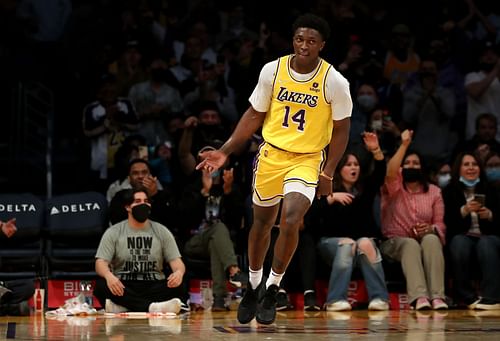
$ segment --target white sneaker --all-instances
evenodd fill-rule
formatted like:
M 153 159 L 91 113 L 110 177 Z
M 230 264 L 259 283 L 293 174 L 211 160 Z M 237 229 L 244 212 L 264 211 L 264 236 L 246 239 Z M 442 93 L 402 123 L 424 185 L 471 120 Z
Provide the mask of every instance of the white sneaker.
M 178 298 L 174 298 L 172 299 L 167 301 L 151 303 L 149 307 L 149 312 L 166 313 L 173 313 L 177 314 L 180 312 L 182 304 L 181 300 Z
M 496 303 L 493 301 L 487 301 L 483 299 L 480 300 L 480 301 L 476 303 L 475 308 L 477 310 L 500 310 L 500 303 Z
M 389 310 L 389 304 L 385 301 L 379 298 L 374 298 L 376 299 L 371 300 L 368 306 L 368 310 L 382 311 Z
M 340 300 L 333 303 L 329 304 L 326 305 L 326 310 L 329 311 L 347 311 L 352 310 L 352 307 L 348 301 L 344 300 Z
M 106 299 L 105 304 L 105 312 L 108 313 L 118 313 L 127 312 L 128 310 L 128 309 L 122 306 L 115 303 L 109 299 Z

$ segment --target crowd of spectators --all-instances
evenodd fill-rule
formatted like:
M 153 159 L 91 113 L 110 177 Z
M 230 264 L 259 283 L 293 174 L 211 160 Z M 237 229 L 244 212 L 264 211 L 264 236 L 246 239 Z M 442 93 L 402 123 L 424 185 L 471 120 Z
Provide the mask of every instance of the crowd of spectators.
M 377 282 L 370 289 L 370 298 L 388 301 L 383 272 L 379 264 L 382 256 L 400 261 L 408 281 L 408 292 L 416 308 L 445 308 L 444 270 L 446 262 L 456 279 L 456 301 L 475 307 L 500 307 L 499 275 L 488 270 L 500 262 L 500 230 L 497 219 L 500 184 L 500 4 L 477 0 L 445 1 L 362 1 L 358 0 L 314 1 L 189 1 L 149 0 L 140 1 L 0 0 L 0 69 L 3 88 L 18 81 L 37 80 L 47 85 L 55 93 L 55 158 L 71 155 L 73 160 L 71 176 L 56 172 L 56 191 L 94 190 L 107 194 L 113 224 L 128 218 L 119 192 L 137 185 L 144 186 L 152 202 L 151 218 L 168 227 L 187 255 L 204 255 L 212 260 L 212 274 L 224 278 L 224 271 L 236 272 L 236 254 L 245 256 L 249 218 L 253 158 L 262 137 L 257 134 L 232 157 L 224 170 L 211 176 L 195 169 L 199 153 L 209 148 L 218 148 L 226 139 L 244 111 L 262 65 L 290 52 L 291 23 L 300 13 L 311 12 L 326 18 L 333 34 L 321 55 L 349 80 L 354 104 L 348 154 L 337 170 L 334 196 L 314 205 L 303 231 L 317 230 L 311 236 L 332 270 L 328 304 L 344 301 L 351 267 L 339 273 L 341 262 L 359 263 L 365 275 Z M 468 283 L 474 277 L 472 259 L 481 263 L 483 301 Z M 222 234 L 225 258 L 217 262 L 212 239 Z M 429 199 L 418 210 L 412 205 L 417 193 Z M 360 221 L 352 221 L 358 209 L 368 211 Z M 473 193 L 486 194 L 485 202 L 477 202 Z M 203 230 L 217 227 L 217 232 L 206 236 Z M 230 238 L 234 243 L 235 250 L 226 250 Z M 474 176 L 466 168 L 474 162 Z M 313 297 L 307 306 L 317 309 Z M 218 298 L 226 291 L 218 287 Z M 304 287 L 306 295 L 315 289 Z M 339 310 L 350 308 L 341 302 Z

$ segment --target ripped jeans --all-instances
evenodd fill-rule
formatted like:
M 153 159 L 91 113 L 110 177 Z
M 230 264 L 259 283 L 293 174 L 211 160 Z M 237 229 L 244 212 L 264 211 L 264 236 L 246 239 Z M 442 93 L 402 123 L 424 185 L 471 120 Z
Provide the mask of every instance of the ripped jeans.
M 340 300 L 348 300 L 348 288 L 354 266 L 359 266 L 362 272 L 370 301 L 376 298 L 379 298 L 385 301 L 389 302 L 389 297 L 382 265 L 382 259 L 381 254 L 373 241 L 368 238 L 361 238 L 355 241 L 348 238 L 330 237 L 332 238 L 321 238 L 318 244 L 318 248 L 322 257 L 331 267 L 331 272 L 329 281 L 329 285 L 326 303 L 333 303 Z M 376 259 L 372 263 L 359 246 L 361 242 L 365 246 L 371 243 L 376 253 Z

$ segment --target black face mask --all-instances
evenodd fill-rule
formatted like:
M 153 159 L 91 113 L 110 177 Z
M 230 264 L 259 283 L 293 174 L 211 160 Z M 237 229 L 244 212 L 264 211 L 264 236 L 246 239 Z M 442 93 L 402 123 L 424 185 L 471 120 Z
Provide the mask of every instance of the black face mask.
M 491 64 L 492 63 L 483 63 L 485 62 L 482 63 L 481 62 L 479 66 L 482 71 L 488 72 L 492 71 L 495 66 L 495 63 Z
M 151 79 L 155 82 L 165 82 L 167 77 L 167 71 L 162 68 L 155 68 L 151 70 Z
M 147 204 L 140 204 L 133 207 L 131 212 L 134 219 L 140 223 L 144 222 L 148 219 L 151 212 L 151 207 Z
M 423 178 L 423 174 L 421 169 L 415 168 L 403 168 L 402 173 L 402 175 L 404 182 L 417 182 L 422 180 Z

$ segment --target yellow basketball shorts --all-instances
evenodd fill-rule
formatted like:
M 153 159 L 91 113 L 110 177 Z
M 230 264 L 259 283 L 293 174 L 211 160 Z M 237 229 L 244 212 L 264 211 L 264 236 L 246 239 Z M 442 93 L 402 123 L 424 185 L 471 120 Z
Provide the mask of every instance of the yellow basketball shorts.
M 275 206 L 287 192 L 299 192 L 308 197 L 311 202 L 314 198 L 315 190 L 317 186 L 319 174 L 326 159 L 324 151 L 313 153 L 295 153 L 282 150 L 264 142 L 259 148 L 254 167 L 253 190 L 253 201 L 256 205 L 263 206 Z

